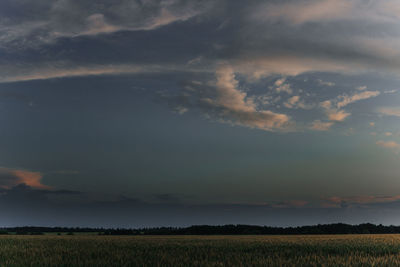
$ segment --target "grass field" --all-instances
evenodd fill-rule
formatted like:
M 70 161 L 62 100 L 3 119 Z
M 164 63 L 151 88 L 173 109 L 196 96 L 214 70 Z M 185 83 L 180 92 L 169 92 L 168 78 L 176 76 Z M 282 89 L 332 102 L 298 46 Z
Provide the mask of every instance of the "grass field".
M 7 266 L 400 266 L 400 235 L 348 235 L 322 236 L 92 236 L 88 235 L 58 236 L 49 235 L 37 236 L 19 236 L 9 235 L 0 237 L 0 266 Z

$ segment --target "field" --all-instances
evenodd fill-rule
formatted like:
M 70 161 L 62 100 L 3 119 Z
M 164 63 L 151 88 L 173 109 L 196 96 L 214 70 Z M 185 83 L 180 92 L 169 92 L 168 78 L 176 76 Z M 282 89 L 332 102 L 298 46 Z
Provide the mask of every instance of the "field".
M 377 235 L 293 236 L 97 236 L 89 235 L 59 236 L 53 235 L 31 236 L 4 235 L 0 237 L 0 266 L 7 266 L 400 266 L 400 235 Z

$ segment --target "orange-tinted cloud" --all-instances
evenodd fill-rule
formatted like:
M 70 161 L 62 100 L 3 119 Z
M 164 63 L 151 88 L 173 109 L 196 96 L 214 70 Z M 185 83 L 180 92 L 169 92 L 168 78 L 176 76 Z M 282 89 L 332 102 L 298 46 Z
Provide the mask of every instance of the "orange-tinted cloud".
M 342 19 L 348 17 L 353 11 L 355 5 L 351 1 L 341 0 L 324 0 L 320 1 L 302 1 L 286 3 L 283 4 L 279 2 L 276 4 L 271 4 L 269 3 L 259 6 L 257 11 L 254 12 L 254 19 L 265 21 L 266 20 L 276 20 L 280 19 L 295 24 L 301 24 L 312 21 L 326 21 Z
M 340 108 L 344 107 L 352 103 L 362 100 L 378 96 L 381 93 L 378 91 L 363 91 L 363 92 L 349 96 L 345 95 L 340 96 L 340 100 L 337 104 L 337 107 Z
M 329 120 L 333 121 L 338 122 L 344 121 L 347 117 L 351 115 L 351 114 L 343 110 L 338 109 L 333 107 L 333 103 L 331 100 L 327 100 L 320 103 L 320 105 L 325 111 L 327 115 Z
M 228 66 L 222 66 L 217 69 L 216 75 L 215 90 L 216 94 L 216 98 L 201 98 L 202 103 L 212 109 L 217 110 L 215 112 L 222 122 L 224 122 L 251 128 L 256 128 L 268 131 L 281 130 L 288 130 L 291 123 L 290 117 L 282 113 L 278 113 L 268 110 L 259 110 L 257 106 L 252 99 L 248 97 L 246 92 L 239 90 L 239 83 L 235 76 L 235 73 L 232 67 Z M 276 84 L 283 84 L 284 80 L 280 81 L 277 81 Z
M 35 172 L 24 170 L 13 169 L 5 168 L 0 168 L 0 188 L 10 188 L 16 186 L 20 184 L 24 184 L 33 188 L 44 189 L 50 189 L 52 188 L 41 183 L 41 179 L 43 178 L 43 174 L 39 172 Z
M 400 117 L 400 109 L 397 107 L 383 107 L 385 108 L 381 108 L 377 111 L 380 113 L 384 115 Z
M 400 149 L 400 144 L 396 142 L 392 141 L 385 141 L 379 140 L 381 141 L 377 141 L 376 144 L 382 147 L 392 149 Z
M 311 127 L 309 127 L 313 130 L 320 131 L 328 131 L 330 128 L 334 123 L 332 122 L 323 122 L 319 120 L 315 120 L 311 125 Z
M 334 121 L 340 122 L 345 120 L 347 117 L 351 115 L 350 113 L 346 112 L 343 110 L 332 110 L 328 111 L 328 116 L 329 120 Z

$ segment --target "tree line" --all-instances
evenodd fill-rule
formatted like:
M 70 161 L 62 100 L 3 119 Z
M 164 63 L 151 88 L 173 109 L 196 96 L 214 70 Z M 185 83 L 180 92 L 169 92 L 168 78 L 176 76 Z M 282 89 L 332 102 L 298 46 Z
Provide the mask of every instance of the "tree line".
M 218 226 L 208 225 L 195 225 L 188 227 L 164 227 L 142 228 L 133 229 L 123 228 L 99 228 L 77 227 L 35 227 L 31 226 L 17 227 L 8 227 L 0 228 L 0 234 L 31 234 L 31 235 L 47 233 L 65 233 L 69 234 L 78 233 L 96 233 L 100 235 L 300 235 L 305 234 L 309 235 L 318 234 L 387 234 L 400 233 L 400 226 L 391 226 L 378 225 L 367 223 L 357 225 L 353 225 L 340 223 L 334 224 L 321 224 L 309 226 L 287 227 L 256 226 L 252 225 L 222 225 Z

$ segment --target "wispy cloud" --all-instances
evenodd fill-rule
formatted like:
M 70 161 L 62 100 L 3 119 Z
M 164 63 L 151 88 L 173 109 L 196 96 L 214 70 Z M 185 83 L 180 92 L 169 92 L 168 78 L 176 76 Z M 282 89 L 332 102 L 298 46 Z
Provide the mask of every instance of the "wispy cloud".
M 342 109 L 344 107 L 355 102 L 366 99 L 378 96 L 381 93 L 378 91 L 363 91 L 363 92 L 350 95 L 340 95 L 335 99 L 331 100 L 327 100 L 320 103 L 320 105 L 325 111 L 327 115 L 329 120 L 337 122 L 343 121 L 352 114 Z
M 354 94 L 350 96 L 346 95 L 339 96 L 340 101 L 337 103 L 337 107 L 340 108 L 344 107 L 352 103 L 362 100 L 378 96 L 381 93 L 378 91 L 362 91 L 364 92 Z
M 398 107 L 382 107 L 384 108 L 379 108 L 378 111 L 379 113 L 384 115 L 400 117 L 400 108 Z
M 280 3 L 266 3 L 257 7 L 258 10 L 254 12 L 254 18 L 260 20 L 284 20 L 294 24 L 300 24 L 313 21 L 325 21 L 341 19 L 349 17 L 354 7 L 354 1 L 338 0 L 322 0 L 320 1 L 303 1 L 289 2 L 283 1 Z
M 355 88 L 358 89 L 356 90 L 362 91 L 367 89 L 367 86 L 360 86 Z
M 106 75 L 144 72 L 144 69 L 138 66 L 131 66 L 127 65 L 117 66 L 103 66 L 87 66 L 83 67 L 75 66 L 75 68 L 71 67 L 66 67 L 66 68 L 62 66 L 58 67 L 56 66 L 48 68 L 39 68 L 27 69 L 25 73 L 17 73 L 6 76 L 0 77 L 0 82 L 15 82 L 35 80 L 41 80 L 59 78 L 77 77 L 82 76 Z
M 383 147 L 383 148 L 387 148 L 393 150 L 397 155 L 400 151 L 400 144 L 394 141 L 384 141 L 380 140 L 376 142 L 377 145 Z
M 311 125 L 311 127 L 309 127 L 313 130 L 320 131 L 328 131 L 334 123 L 332 122 L 323 122 L 319 120 L 315 120 Z
M 232 64 L 237 72 L 245 75 L 251 79 L 255 80 L 275 74 L 294 76 L 304 73 L 316 71 L 340 73 L 352 73 L 354 74 L 367 71 L 369 67 L 355 62 L 346 62 L 338 59 L 320 58 L 302 55 L 292 55 L 294 52 L 286 51 L 282 51 L 277 55 L 271 55 L 267 54 L 263 51 L 259 51 L 259 55 L 250 56 L 246 54 L 246 55 L 231 59 Z M 257 51 L 253 51 L 254 55 Z
M 181 21 L 185 21 L 202 13 L 213 5 L 213 1 L 181 1 L 177 0 L 165 1 L 157 1 L 132 2 L 127 0 L 107 2 L 108 1 L 101 1 L 96 4 L 86 0 L 77 2 L 72 0 L 56 1 L 45 0 L 43 1 L 21 2 L 5 0 L 0 6 L 6 6 L 5 11 L 0 13 L 4 19 L 0 22 L 0 47 L 6 47 L 11 48 L 12 44 L 20 46 L 29 46 L 51 42 L 56 39 L 62 37 L 73 37 L 85 35 L 93 35 L 110 33 L 120 31 L 153 30 L 171 23 Z M 28 16 L 18 16 L 24 12 L 17 12 L 20 10 L 32 10 L 32 14 Z M 29 42 L 25 41 L 30 38 Z
M 277 3 L 273 2 L 273 3 L 268 2 L 260 4 L 254 12 L 253 18 L 258 20 L 267 21 L 281 20 L 291 24 L 301 24 L 313 22 L 329 22 L 341 20 L 352 21 L 370 19 L 375 21 L 384 22 L 394 21 L 399 18 L 398 11 L 400 7 L 399 3 L 395 0 L 388 0 L 371 3 L 367 3 L 361 0 L 300 0 L 298 1 L 281 1 Z
M 144 64 L 140 65 L 130 64 L 109 64 L 75 65 L 68 62 L 53 62 L 48 64 L 38 64 L 34 67 L 30 65 L 17 67 L 0 65 L 0 70 L 8 70 L 0 74 L 0 83 L 21 82 L 35 80 L 43 80 L 59 78 L 80 77 L 89 76 L 112 75 L 137 74 L 150 73 L 164 73 L 180 71 L 188 71 L 188 68 L 171 65 L 154 65 Z M 193 69 L 192 69 L 192 71 L 198 71 Z

